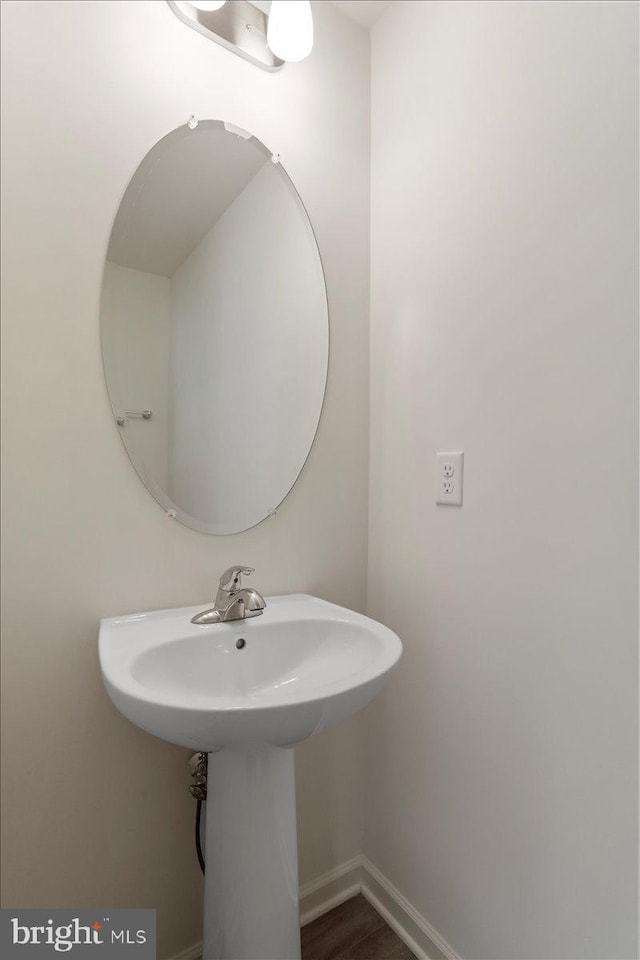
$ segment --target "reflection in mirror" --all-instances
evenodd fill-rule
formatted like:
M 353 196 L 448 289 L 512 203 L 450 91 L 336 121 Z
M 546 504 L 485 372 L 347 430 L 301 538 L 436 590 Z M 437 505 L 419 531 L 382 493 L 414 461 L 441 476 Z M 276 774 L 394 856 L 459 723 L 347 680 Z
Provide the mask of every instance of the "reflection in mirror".
M 316 431 L 324 396 L 328 356 L 328 322 L 325 284 L 318 250 L 305 209 L 285 172 L 258 140 L 229 132 L 218 121 L 203 121 L 194 130 L 185 125 L 162 139 L 143 160 L 125 193 L 113 226 L 104 273 L 101 306 L 102 343 L 108 390 L 118 427 L 134 467 L 154 497 L 188 526 L 209 533 L 232 533 L 247 529 L 268 516 L 290 491 L 307 457 Z

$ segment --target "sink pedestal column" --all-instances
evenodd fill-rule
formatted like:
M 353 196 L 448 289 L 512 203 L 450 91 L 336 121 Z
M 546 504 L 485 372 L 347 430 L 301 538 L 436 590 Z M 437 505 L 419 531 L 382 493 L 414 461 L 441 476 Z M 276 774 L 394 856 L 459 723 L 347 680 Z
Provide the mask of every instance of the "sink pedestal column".
M 243 744 L 208 754 L 208 797 L 206 808 L 204 927 L 203 960 L 300 960 L 300 950 L 295 793 L 293 749 L 260 744 Z

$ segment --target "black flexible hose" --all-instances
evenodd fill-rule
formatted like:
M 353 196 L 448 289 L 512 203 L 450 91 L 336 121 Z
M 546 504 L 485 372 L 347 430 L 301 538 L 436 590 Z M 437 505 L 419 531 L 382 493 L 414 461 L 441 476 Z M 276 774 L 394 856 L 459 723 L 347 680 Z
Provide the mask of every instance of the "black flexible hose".
M 195 842 L 198 861 L 203 874 L 205 874 L 205 862 L 202 850 L 200 834 L 200 827 L 202 807 L 202 800 L 198 799 L 197 801 L 195 823 Z

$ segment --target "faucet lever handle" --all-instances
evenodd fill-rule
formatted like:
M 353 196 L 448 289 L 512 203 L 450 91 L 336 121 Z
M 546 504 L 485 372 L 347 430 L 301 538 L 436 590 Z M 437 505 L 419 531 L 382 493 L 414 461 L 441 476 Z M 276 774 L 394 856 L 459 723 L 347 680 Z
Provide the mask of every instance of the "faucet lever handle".
M 241 588 L 241 575 L 249 575 L 254 572 L 254 568 L 242 565 L 243 566 L 233 566 L 227 569 L 221 576 L 219 582 L 220 589 L 227 590 L 235 592 Z

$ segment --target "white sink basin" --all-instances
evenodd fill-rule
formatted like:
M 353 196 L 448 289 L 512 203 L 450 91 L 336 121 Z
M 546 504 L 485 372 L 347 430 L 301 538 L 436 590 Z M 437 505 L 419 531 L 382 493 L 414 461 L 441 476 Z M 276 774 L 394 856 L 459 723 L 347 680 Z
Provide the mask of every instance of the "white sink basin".
M 220 624 L 194 625 L 189 621 L 200 608 L 175 609 L 103 620 L 100 629 L 100 660 L 106 688 L 117 709 L 139 727 L 163 739 L 209 753 L 231 744 L 255 740 L 279 746 L 291 745 L 332 724 L 339 722 L 367 704 L 381 689 L 400 656 L 402 647 L 398 637 L 384 626 L 361 615 L 310 596 L 294 595 L 268 598 L 266 609 L 260 617 Z M 246 642 L 239 650 L 236 644 L 240 639 Z
M 381 689 L 401 655 L 402 646 L 397 636 L 384 626 L 361 615 L 310 596 L 294 595 L 268 598 L 264 614 L 251 619 L 195 626 L 190 620 L 202 608 L 183 608 L 102 620 L 99 639 L 100 661 L 106 689 L 118 710 L 139 727 L 165 740 L 209 754 L 205 850 L 206 861 L 203 959 L 212 960 L 295 960 L 300 957 L 294 765 L 292 745 L 363 708 Z

